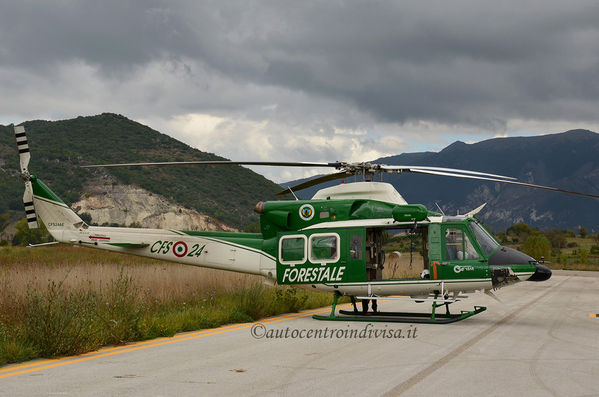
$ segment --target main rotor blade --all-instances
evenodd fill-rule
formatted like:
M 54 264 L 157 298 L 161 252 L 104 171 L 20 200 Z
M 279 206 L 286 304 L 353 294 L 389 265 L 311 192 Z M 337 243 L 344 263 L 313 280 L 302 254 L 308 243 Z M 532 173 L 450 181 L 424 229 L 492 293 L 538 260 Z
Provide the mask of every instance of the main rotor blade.
M 323 176 L 313 179 L 307 181 L 286 189 L 275 194 L 278 196 L 286 194 L 292 191 L 297 191 L 302 190 L 315 185 L 325 182 L 346 177 L 353 176 L 355 173 L 344 171 L 342 172 L 336 173 Z
M 470 175 L 466 175 L 443 172 L 425 170 L 423 169 L 413 169 L 408 172 L 410 172 L 443 176 L 455 177 L 460 178 L 481 180 L 528 187 L 545 190 L 570 194 L 586 197 L 595 198 L 599 199 L 599 195 L 596 195 L 567 190 L 553 187 L 546 186 L 527 183 L 508 180 L 493 178 L 482 177 Z
M 505 179 L 510 180 L 517 180 L 517 178 L 506 176 L 474 171 L 460 169 L 446 168 L 440 167 L 418 166 L 395 166 L 381 165 L 381 170 L 387 171 L 414 172 L 411 170 L 425 170 L 445 172 L 456 173 L 461 174 L 476 175 L 497 178 Z
M 335 168 L 340 166 L 340 163 L 308 162 L 272 162 L 250 161 L 181 161 L 179 162 L 151 162 L 129 163 L 102 164 L 81 166 L 81 168 L 113 167 L 138 166 L 166 166 L 189 165 L 244 165 L 267 166 L 278 166 L 301 167 L 331 167 Z
M 381 164 L 336 162 L 332 163 L 316 162 L 275 162 L 253 161 L 182 161 L 180 162 L 150 162 L 103 164 L 80 166 L 84 168 L 111 167 L 142 166 L 165 166 L 188 165 L 233 165 L 268 166 L 309 167 L 329 167 L 336 168 L 343 171 L 334 174 L 330 174 L 307 181 L 281 191 L 276 195 L 282 195 L 290 192 L 290 190 L 297 191 L 325 182 L 351 176 L 363 172 L 395 172 L 399 173 L 407 172 L 488 181 L 534 188 L 594 198 L 599 198 L 599 195 L 583 193 L 547 186 L 518 182 L 517 178 L 495 174 L 451 168 L 422 166 L 393 166 Z M 28 162 L 28 149 L 24 147 L 21 165 L 26 167 Z M 14 133 L 17 133 L 17 126 Z

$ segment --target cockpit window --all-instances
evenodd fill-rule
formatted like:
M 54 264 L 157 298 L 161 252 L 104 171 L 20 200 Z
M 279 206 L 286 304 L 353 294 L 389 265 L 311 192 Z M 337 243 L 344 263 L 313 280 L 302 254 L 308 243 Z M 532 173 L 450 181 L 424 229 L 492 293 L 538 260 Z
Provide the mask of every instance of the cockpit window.
M 499 243 L 479 224 L 475 222 L 471 222 L 469 226 L 473 233 L 476 239 L 486 256 L 488 256 L 492 253 L 499 247 Z
M 445 235 L 446 257 L 447 260 L 463 260 L 478 259 L 479 256 L 467 235 L 460 229 L 455 228 L 446 229 Z

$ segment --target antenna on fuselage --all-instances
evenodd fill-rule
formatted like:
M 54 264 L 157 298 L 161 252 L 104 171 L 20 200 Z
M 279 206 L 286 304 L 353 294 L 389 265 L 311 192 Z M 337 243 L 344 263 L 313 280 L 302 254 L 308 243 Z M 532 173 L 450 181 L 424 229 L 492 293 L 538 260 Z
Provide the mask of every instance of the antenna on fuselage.
M 299 201 L 299 199 L 293 191 L 291 187 L 289 186 L 287 186 L 288 191 L 293 195 L 296 201 Z
M 435 202 L 435 204 L 439 210 L 442 214 L 444 217 L 445 215 L 445 213 L 444 212 L 437 202 Z

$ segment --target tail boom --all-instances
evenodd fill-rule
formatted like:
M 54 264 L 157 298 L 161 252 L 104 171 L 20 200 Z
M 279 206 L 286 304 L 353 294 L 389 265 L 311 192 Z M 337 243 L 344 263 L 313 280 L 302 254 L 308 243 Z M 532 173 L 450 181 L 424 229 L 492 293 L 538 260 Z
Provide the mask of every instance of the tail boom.
M 29 173 L 28 166 L 31 158 L 26 134 L 23 126 L 14 126 L 14 132 L 19 156 L 21 176 L 25 182 L 25 192 L 23 198 L 29 228 L 38 228 L 38 218 L 44 222 L 49 233 L 59 242 L 103 249 L 191 265 L 260 275 L 276 279 L 276 260 L 269 252 L 273 250 L 265 248 L 265 242 L 260 234 L 234 234 L 218 232 L 185 232 L 170 230 L 121 228 L 89 226 L 47 186 L 40 180 Z
M 60 242 L 102 249 L 191 265 L 261 275 L 272 278 L 276 278 L 274 257 L 262 250 L 263 241 L 261 235 L 238 233 L 235 238 L 229 233 L 212 232 L 208 233 L 187 232 L 159 229 L 105 227 L 89 226 L 38 178 L 30 176 L 33 192 L 33 201 L 38 215 L 54 238 Z

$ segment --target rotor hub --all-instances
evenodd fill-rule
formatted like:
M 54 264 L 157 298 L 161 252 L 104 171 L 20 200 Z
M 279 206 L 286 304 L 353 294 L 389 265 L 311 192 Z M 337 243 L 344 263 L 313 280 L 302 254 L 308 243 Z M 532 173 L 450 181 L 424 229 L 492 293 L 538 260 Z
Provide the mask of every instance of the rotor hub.
M 31 176 L 28 170 L 24 169 L 25 170 L 22 170 L 20 175 L 21 179 L 22 179 L 26 182 L 30 181 L 31 180 Z

